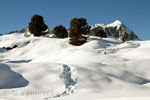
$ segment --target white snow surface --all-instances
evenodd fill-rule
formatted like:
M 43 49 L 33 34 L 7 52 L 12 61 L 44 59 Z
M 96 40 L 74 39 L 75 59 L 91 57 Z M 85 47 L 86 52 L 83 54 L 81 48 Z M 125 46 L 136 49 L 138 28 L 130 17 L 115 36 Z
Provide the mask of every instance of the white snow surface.
M 114 22 L 107 25 L 105 26 L 108 27 L 116 27 L 116 25 L 118 29 L 122 24 L 123 23 L 119 20 L 115 20 Z
M 0 100 L 78 100 L 142 100 L 150 100 L 150 41 L 129 41 L 121 44 L 121 41 L 111 38 L 102 39 L 102 40 L 97 37 L 91 36 L 88 41 L 88 42 L 81 46 L 73 46 L 68 43 L 68 38 L 64 39 L 60 39 L 51 37 L 25 37 L 21 32 L 12 34 L 0 36 Z M 11 50 L 6 50 L 2 47 L 12 47 L 17 44 L 17 47 Z

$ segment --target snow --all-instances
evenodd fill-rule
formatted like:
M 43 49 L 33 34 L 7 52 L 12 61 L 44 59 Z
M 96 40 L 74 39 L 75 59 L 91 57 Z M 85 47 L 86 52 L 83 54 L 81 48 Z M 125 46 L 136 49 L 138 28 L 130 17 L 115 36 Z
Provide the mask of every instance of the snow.
M 143 41 L 145 42 L 141 41 L 140 43 L 137 42 L 138 45 L 141 45 L 139 47 L 132 50 L 128 52 L 123 53 L 121 52 L 122 53 L 121 56 L 124 57 L 128 58 L 129 59 L 150 59 L 150 51 L 149 53 L 150 49 L 149 46 L 150 48 L 150 41 Z
M 112 23 L 105 26 L 108 27 L 117 27 L 117 30 L 122 24 L 123 23 L 119 20 L 116 20 Z
M 14 88 L 23 87 L 27 85 L 28 85 L 28 81 L 26 80 L 20 75 L 10 70 L 9 66 L 8 66 L 4 64 L 0 64 L 0 80 L 1 78 L 0 83 L 0 89 Z
M 91 30 L 95 28 L 96 27 L 105 27 L 105 25 L 103 24 L 95 24 L 91 26 Z
M 68 38 L 64 39 L 59 39 L 55 38 L 50 35 L 45 37 L 25 37 L 21 32 L 12 34 L 0 36 L 0 99 L 3 100 L 61 100 L 121 100 L 150 100 L 150 66 L 149 68 L 150 62 L 150 41 L 130 41 L 123 43 L 119 40 L 112 38 L 101 39 L 95 36 L 91 36 L 87 43 L 81 46 L 73 46 L 68 43 Z M 2 47 L 12 47 L 17 44 L 17 47 L 11 50 L 6 50 Z M 119 20 L 114 23 L 119 24 Z

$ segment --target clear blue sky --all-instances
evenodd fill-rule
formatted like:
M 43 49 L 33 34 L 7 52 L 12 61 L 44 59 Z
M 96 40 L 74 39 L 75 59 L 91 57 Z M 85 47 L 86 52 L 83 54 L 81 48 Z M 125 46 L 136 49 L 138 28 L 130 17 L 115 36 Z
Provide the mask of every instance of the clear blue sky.
M 150 0 L 0 0 L 0 33 L 5 33 L 14 30 L 18 30 L 20 29 L 28 26 L 28 21 L 29 23 L 31 18 L 34 14 L 38 14 L 43 16 L 46 24 L 52 29 L 57 25 L 63 24 L 66 28 L 69 28 L 69 24 L 71 19 L 75 17 L 83 17 L 87 18 L 88 24 L 92 25 L 97 23 L 106 24 L 110 23 L 118 19 L 131 29 L 143 40 L 150 40 Z

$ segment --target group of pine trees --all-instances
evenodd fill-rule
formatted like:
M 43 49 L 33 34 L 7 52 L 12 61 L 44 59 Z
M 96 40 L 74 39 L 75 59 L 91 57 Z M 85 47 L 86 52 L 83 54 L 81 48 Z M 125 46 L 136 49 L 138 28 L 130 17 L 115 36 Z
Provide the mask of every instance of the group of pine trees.
M 67 30 L 63 25 L 56 26 L 53 30 L 53 32 L 55 36 L 55 37 L 60 38 L 65 38 L 69 37 L 70 38 L 69 41 L 70 44 L 79 46 L 80 45 L 84 44 L 87 40 L 88 39 L 88 35 L 86 34 L 88 34 L 90 30 L 90 26 L 88 26 L 87 20 L 84 18 L 73 18 L 70 22 L 70 27 L 68 31 Z M 31 34 L 33 34 L 35 36 L 42 36 L 46 34 L 47 33 L 49 33 L 45 30 L 49 29 L 47 25 L 44 22 L 44 20 L 42 16 L 38 15 L 34 15 L 31 19 L 31 23 L 30 21 L 29 24 L 28 28 Z M 102 37 L 106 37 L 106 32 L 105 34 L 104 30 L 99 30 L 96 32 L 96 36 L 98 36 L 102 38 Z

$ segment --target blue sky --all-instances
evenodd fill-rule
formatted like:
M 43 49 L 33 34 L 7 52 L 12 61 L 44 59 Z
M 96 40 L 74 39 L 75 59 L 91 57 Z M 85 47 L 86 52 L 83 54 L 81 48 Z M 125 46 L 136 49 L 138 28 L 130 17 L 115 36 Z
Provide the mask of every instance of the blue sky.
M 89 25 L 98 24 L 96 23 L 106 24 L 110 23 L 116 20 L 120 20 L 121 21 L 127 26 L 131 29 L 143 40 L 150 40 L 150 0 L 0 0 L 0 33 L 5 33 L 14 30 L 18 30 L 20 29 L 28 26 L 28 21 L 29 23 L 31 18 L 34 14 L 38 14 L 43 16 L 46 24 L 52 29 L 57 25 L 63 24 L 66 28 L 69 28 L 69 24 L 71 19 L 75 17 L 85 17 L 87 20 Z

